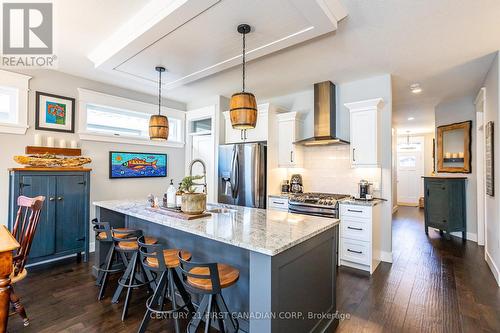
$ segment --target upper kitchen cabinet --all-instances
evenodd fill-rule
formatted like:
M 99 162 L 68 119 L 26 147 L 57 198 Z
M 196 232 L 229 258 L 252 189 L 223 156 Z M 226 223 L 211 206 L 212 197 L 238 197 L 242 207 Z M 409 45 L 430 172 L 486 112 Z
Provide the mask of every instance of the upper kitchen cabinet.
M 352 167 L 376 167 L 380 166 L 380 136 L 379 132 L 381 109 L 384 103 L 382 98 L 368 100 L 344 104 L 349 109 L 350 115 L 350 144 L 351 142 L 350 158 Z
M 278 129 L 278 167 L 302 167 L 302 147 L 294 144 L 298 136 L 300 128 L 300 120 L 298 112 L 288 112 L 277 115 Z
M 269 103 L 258 105 L 258 111 L 256 127 L 254 129 L 250 129 L 246 131 L 237 130 L 232 128 L 229 111 L 224 111 L 225 125 L 225 144 L 247 142 L 268 141 L 268 121 L 270 105 Z

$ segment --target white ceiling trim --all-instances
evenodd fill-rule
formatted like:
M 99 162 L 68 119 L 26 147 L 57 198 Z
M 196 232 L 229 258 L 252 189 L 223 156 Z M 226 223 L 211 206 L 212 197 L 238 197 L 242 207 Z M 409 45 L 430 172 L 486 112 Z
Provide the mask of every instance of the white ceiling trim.
M 163 36 L 170 33 L 180 26 L 222 0 L 206 0 L 202 1 L 194 0 L 152 0 L 127 22 L 89 54 L 88 57 L 94 64 L 95 68 L 108 69 L 116 67 L 110 63 L 122 62 L 132 55 L 137 53 Z
M 192 0 L 172 0 L 166 4 L 160 0 L 153 0 L 131 19 L 114 33 L 92 52 L 88 57 L 98 69 L 150 85 L 156 82 L 156 75 L 151 71 L 146 71 L 145 68 L 153 68 L 161 63 L 152 63 L 157 55 L 161 55 L 161 49 L 166 37 L 176 39 L 175 31 L 189 23 L 202 14 L 206 17 L 212 12 L 206 12 L 212 8 L 223 8 L 232 6 L 230 0 L 210 0 L 206 1 Z M 348 13 L 338 0 L 317 0 L 313 2 L 298 0 L 289 0 L 287 5 L 295 10 L 302 18 L 304 24 L 299 24 L 274 39 L 268 38 L 260 41 L 260 45 L 256 45 L 247 52 L 247 59 L 250 61 L 336 30 L 338 21 L 346 17 Z M 240 64 L 241 54 L 232 55 L 222 53 L 212 59 L 213 63 L 198 63 L 196 57 L 200 57 L 199 52 L 184 55 L 192 59 L 197 66 L 187 69 L 172 68 L 170 63 L 162 64 L 166 66 L 167 70 L 175 74 L 167 77 L 164 83 L 165 89 L 172 89 L 222 71 Z M 225 36 L 221 36 L 219 43 L 227 43 L 227 31 Z M 257 3 L 254 10 L 265 10 L 266 7 L 257 8 Z M 214 44 L 214 48 L 226 46 Z M 236 18 L 243 13 L 234 13 Z

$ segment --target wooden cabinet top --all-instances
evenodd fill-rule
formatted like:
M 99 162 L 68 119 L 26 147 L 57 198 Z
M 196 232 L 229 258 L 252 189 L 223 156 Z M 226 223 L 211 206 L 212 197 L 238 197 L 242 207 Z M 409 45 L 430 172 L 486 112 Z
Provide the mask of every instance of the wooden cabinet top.
M 427 179 L 445 179 L 443 180 L 450 179 L 467 179 L 467 177 L 461 176 L 422 176 L 422 178 Z
M 51 168 L 47 167 L 18 167 L 14 168 L 9 168 L 9 171 L 29 171 L 50 172 L 79 172 L 89 172 L 93 170 L 90 168 L 69 168 L 55 167 Z

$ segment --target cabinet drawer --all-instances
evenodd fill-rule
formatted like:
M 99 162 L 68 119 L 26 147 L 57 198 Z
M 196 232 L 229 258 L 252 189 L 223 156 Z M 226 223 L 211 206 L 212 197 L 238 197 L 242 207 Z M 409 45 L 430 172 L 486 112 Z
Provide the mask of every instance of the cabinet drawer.
M 269 197 L 268 204 L 269 208 L 277 209 L 281 209 L 288 210 L 288 199 L 286 198 Z
M 354 205 L 343 205 L 342 203 L 341 208 L 341 218 L 344 217 L 350 217 L 367 218 L 371 218 L 371 207 L 362 206 Z
M 365 222 L 361 222 L 347 219 L 348 220 L 341 220 L 341 236 L 347 238 L 357 240 L 366 241 L 370 241 L 370 235 L 369 224 Z
M 341 254 L 341 259 L 361 264 L 370 265 L 370 243 L 366 242 L 353 240 L 342 238 L 341 243 L 342 243 Z

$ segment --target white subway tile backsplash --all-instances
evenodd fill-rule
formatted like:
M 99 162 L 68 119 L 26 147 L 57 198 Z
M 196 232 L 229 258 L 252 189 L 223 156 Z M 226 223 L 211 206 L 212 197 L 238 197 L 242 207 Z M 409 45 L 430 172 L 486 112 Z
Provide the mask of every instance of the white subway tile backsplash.
M 320 192 L 350 194 L 355 194 L 357 191 L 357 183 L 362 179 L 366 179 L 373 182 L 380 182 L 381 178 L 381 172 L 379 168 L 351 168 L 350 163 L 349 146 L 319 146 L 317 147 L 304 147 L 304 167 L 300 170 L 289 170 L 289 178 L 292 173 L 300 173 L 303 177 L 304 187 L 305 191 L 312 192 Z

